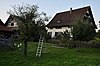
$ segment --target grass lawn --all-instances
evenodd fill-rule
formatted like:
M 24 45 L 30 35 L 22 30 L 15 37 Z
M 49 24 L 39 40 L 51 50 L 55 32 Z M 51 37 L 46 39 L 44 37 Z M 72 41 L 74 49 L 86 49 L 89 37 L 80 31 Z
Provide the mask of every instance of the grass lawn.
M 28 53 L 27 57 L 25 57 L 23 56 L 23 52 L 21 51 L 17 51 L 19 50 L 14 51 L 2 52 L 0 50 L 0 66 L 98 66 L 100 63 L 100 49 L 94 48 L 84 48 L 80 49 L 80 52 L 77 52 L 75 48 L 73 49 L 63 48 L 55 47 L 51 44 L 47 43 L 44 43 L 44 48 L 43 52 L 42 57 L 38 58 L 36 58 L 35 53 L 36 53 L 37 43 L 35 43 L 29 42 L 28 45 Z

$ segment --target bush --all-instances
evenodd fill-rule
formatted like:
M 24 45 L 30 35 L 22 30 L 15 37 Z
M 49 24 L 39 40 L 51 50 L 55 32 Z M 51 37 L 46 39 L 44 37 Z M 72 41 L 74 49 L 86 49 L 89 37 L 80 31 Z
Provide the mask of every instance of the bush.
M 100 38 L 95 38 L 95 41 L 100 42 Z
M 76 43 L 76 48 L 100 48 L 100 42 L 94 41 L 96 40 L 92 40 L 87 42 L 85 41 L 77 41 L 79 42 L 75 41 L 73 42 Z
M 22 43 L 14 43 L 14 47 L 16 50 L 20 50 L 21 52 L 22 48 L 22 45 L 23 47 Z
M 94 26 L 90 24 L 91 23 L 87 20 L 85 21 L 83 20 L 80 19 L 76 20 L 76 21 L 74 25 L 73 26 L 73 30 L 72 28 L 71 32 L 72 30 L 73 40 L 78 41 L 76 40 L 85 41 L 89 41 L 93 39 L 94 39 L 96 32 Z
M 67 40 L 63 40 L 61 41 L 57 40 L 56 39 L 55 44 L 61 47 L 74 48 L 100 48 L 100 42 L 98 41 L 93 40 L 86 42 L 88 41 L 79 41 Z
M 67 42 L 67 47 L 70 48 L 75 48 L 76 47 L 76 43 L 73 42 L 75 41 L 70 40 L 68 41 Z
M 52 43 L 55 43 L 57 46 L 70 48 L 75 48 L 76 47 L 76 43 L 75 45 L 74 41 L 70 40 L 65 40 L 67 39 L 63 40 L 57 40 Z
M 91 48 L 100 48 L 100 42 L 93 40 L 88 42 L 88 47 Z
M 60 44 L 60 40 L 56 39 L 51 39 L 51 42 L 54 44 L 58 44 L 56 45 Z
M 5 44 L 0 44 L 0 51 L 6 51 L 14 49 L 14 48 L 9 45 Z

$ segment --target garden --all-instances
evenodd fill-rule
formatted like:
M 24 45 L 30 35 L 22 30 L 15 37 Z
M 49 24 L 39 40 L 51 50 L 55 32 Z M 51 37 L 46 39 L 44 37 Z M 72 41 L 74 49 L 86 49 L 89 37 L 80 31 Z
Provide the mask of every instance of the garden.
M 77 51 L 77 48 L 72 48 L 72 49 L 56 46 L 54 45 L 56 44 L 48 43 L 44 43 L 42 54 L 42 56 L 40 57 L 36 57 L 36 52 L 37 44 L 39 43 L 33 42 L 28 42 L 27 55 L 28 56 L 24 56 L 23 53 L 24 52 L 20 50 L 4 51 L 0 51 L 0 66 L 98 66 L 100 63 L 100 48 L 81 48 L 80 51 Z

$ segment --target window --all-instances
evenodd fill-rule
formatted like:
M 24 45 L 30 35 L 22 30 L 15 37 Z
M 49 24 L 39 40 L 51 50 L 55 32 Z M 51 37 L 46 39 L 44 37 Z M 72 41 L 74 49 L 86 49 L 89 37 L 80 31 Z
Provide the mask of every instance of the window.
M 58 24 L 60 21 L 61 20 L 58 20 Z
M 89 16 L 89 14 L 87 13 L 84 15 Z
M 11 23 L 11 26 L 14 26 L 14 23 Z
M 58 20 L 57 23 L 59 23 L 63 20 Z

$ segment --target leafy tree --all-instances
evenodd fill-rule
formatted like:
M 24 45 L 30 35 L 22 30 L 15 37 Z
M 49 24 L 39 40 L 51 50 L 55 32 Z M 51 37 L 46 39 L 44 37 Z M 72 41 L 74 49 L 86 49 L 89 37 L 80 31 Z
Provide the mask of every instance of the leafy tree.
M 99 29 L 100 27 L 100 20 L 99 22 Z
M 99 29 L 97 33 L 96 36 L 98 38 L 100 38 L 100 29 Z M 100 28 L 100 20 L 99 22 L 99 28 Z
M 36 36 L 46 31 L 45 28 L 45 23 L 43 22 L 48 21 L 49 18 L 45 15 L 47 14 L 43 12 L 41 13 L 39 13 L 38 10 L 39 7 L 36 5 L 24 4 L 24 3 L 21 5 L 16 5 L 12 6 L 13 10 L 8 11 L 8 13 L 13 15 L 18 16 L 18 17 L 21 21 L 22 22 L 18 22 L 18 25 L 21 39 L 24 39 L 27 35 L 28 40 L 31 39 L 36 39 Z
M 100 38 L 100 30 L 98 30 L 97 34 L 96 32 L 96 37 L 99 38 Z
M 77 19 L 75 22 L 75 23 L 72 29 L 73 40 L 87 41 L 92 40 L 95 36 L 96 32 L 94 26 L 93 28 L 93 24 L 92 26 L 89 21 L 91 20 L 87 20 Z
M 45 27 L 45 23 L 43 22 L 48 21 L 48 16 L 47 18 L 46 13 L 42 12 L 43 13 L 39 13 L 38 10 L 39 7 L 36 5 L 24 4 L 24 3 L 21 5 L 16 5 L 12 6 L 13 9 L 7 12 L 10 14 L 17 16 L 17 17 L 22 21 L 18 22 L 19 31 L 21 39 L 24 39 L 24 55 L 28 54 L 27 53 L 27 41 L 31 39 L 35 39 L 37 41 L 40 34 L 46 35 L 42 33 L 46 33 Z
M 62 34 L 63 39 L 69 40 L 70 38 L 70 34 L 67 30 L 63 33 Z

